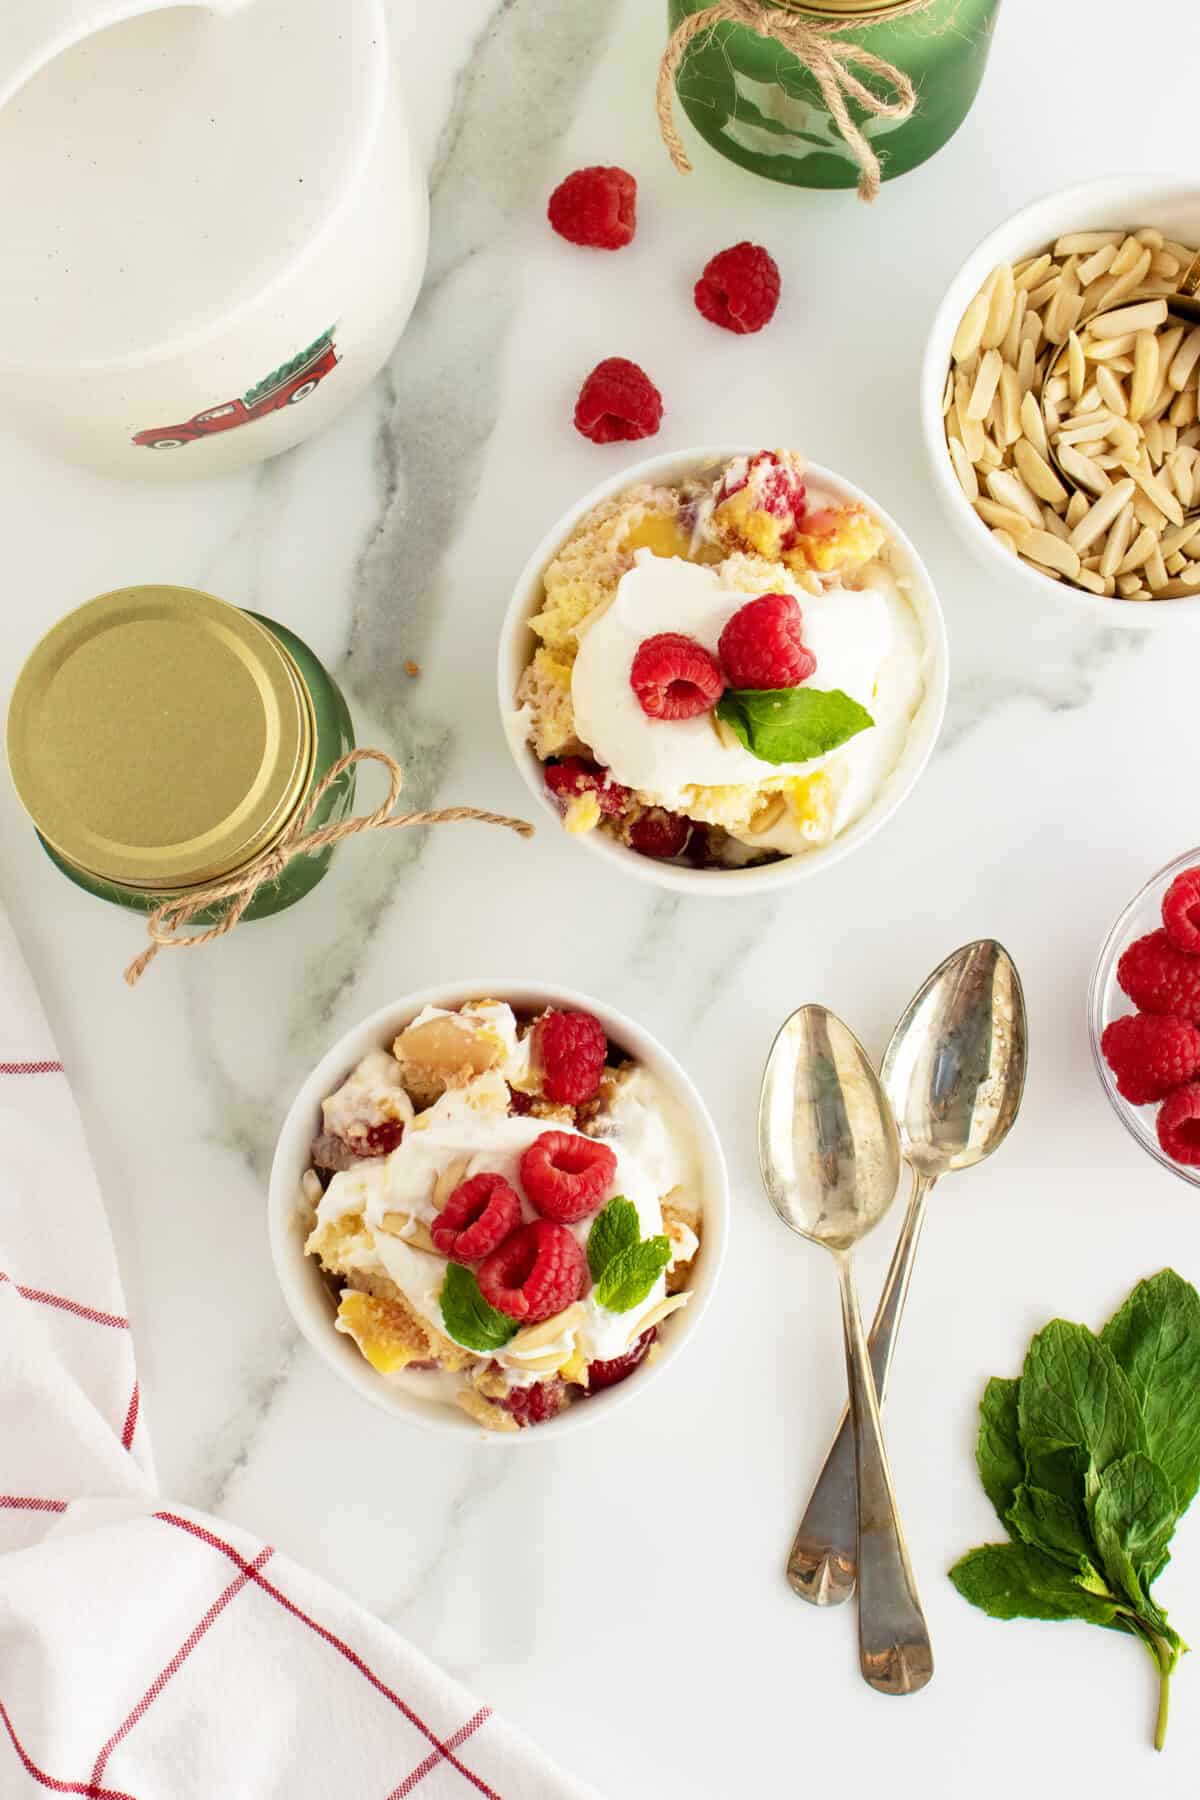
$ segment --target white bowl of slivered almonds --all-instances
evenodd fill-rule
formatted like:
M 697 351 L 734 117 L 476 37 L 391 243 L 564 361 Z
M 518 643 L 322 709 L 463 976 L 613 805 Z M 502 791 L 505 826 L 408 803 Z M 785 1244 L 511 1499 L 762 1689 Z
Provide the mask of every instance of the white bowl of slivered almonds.
M 1200 185 L 1171 177 L 1119 176 L 1052 194 L 1017 213 L 984 240 L 965 263 L 936 312 L 921 375 L 921 412 L 935 483 L 962 541 L 996 574 L 1046 598 L 1057 597 L 1107 624 L 1142 628 L 1184 618 L 1200 622 L 1200 329 L 1169 315 L 1165 302 L 1200 243 Z

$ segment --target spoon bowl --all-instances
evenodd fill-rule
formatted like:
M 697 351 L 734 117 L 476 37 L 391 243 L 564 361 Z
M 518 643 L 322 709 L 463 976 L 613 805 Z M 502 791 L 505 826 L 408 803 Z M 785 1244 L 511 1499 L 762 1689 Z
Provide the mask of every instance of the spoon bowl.
M 766 1192 L 777 1214 L 793 1231 L 833 1251 L 846 1251 L 877 1224 L 895 1199 L 900 1169 L 900 1143 L 896 1125 L 875 1071 L 855 1035 L 824 1006 L 807 1005 L 792 1014 L 776 1036 L 763 1079 L 758 1122 L 760 1168 Z
M 997 941 L 985 938 L 968 944 L 951 954 L 934 970 L 907 1006 L 881 1060 L 881 1079 L 897 1123 L 903 1156 L 913 1169 L 930 1180 L 976 1165 L 1000 1146 L 1014 1123 L 1023 1096 L 1027 1059 L 1027 1021 L 1020 978 L 1010 956 Z

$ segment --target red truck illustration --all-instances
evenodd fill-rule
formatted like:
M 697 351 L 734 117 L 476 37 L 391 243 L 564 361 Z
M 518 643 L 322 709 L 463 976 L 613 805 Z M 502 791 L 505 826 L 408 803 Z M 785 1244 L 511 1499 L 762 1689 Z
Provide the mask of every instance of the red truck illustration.
M 284 406 L 298 403 L 312 393 L 323 378 L 336 367 L 339 360 L 334 343 L 332 326 L 297 355 L 250 388 L 242 397 L 204 410 L 183 423 L 145 429 L 135 434 L 132 440 L 135 445 L 162 449 L 178 447 L 204 437 L 248 424 Z

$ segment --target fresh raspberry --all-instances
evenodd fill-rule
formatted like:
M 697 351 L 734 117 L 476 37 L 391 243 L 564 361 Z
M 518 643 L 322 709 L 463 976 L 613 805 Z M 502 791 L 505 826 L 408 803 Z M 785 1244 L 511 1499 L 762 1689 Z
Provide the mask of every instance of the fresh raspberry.
M 1115 1075 L 1118 1091 L 1134 1105 L 1144 1105 L 1161 1099 L 1200 1072 L 1200 1034 L 1195 1025 L 1182 1018 L 1133 1013 L 1112 1021 L 1102 1035 L 1102 1051 Z
M 663 411 L 662 395 L 639 366 L 626 358 L 612 357 L 601 361 L 585 380 L 576 403 L 574 421 L 576 429 L 591 441 L 599 444 L 622 440 L 634 440 L 654 436 L 660 428 Z
M 451 1261 L 467 1263 L 488 1256 L 521 1222 L 520 1200 L 513 1188 L 498 1174 L 484 1172 L 461 1182 L 453 1191 L 431 1226 L 431 1234 L 435 1247 Z
M 547 215 L 555 232 L 574 244 L 611 250 L 626 246 L 635 235 L 637 186 L 635 178 L 621 168 L 612 166 L 589 166 L 569 174 L 554 191 L 548 204 Z
M 610 816 L 618 815 L 626 808 L 631 791 L 612 779 L 609 771 L 578 757 L 570 757 L 544 766 L 544 779 L 548 789 L 563 809 L 570 800 L 588 792 L 595 792 L 601 813 Z
M 1166 1154 L 1178 1163 L 1189 1166 L 1200 1165 L 1200 1083 L 1193 1083 L 1178 1089 L 1165 1100 L 1158 1114 L 1157 1129 L 1160 1144 Z
M 638 1338 L 632 1348 L 620 1357 L 590 1362 L 588 1366 L 588 1384 L 587 1393 L 591 1394 L 620 1383 L 636 1370 L 644 1360 L 657 1336 L 657 1327 L 652 1327 Z
M 595 1210 L 614 1184 L 617 1157 L 607 1145 L 588 1137 L 564 1131 L 549 1131 L 540 1135 L 523 1153 L 520 1162 L 520 1179 L 530 1202 L 542 1216 L 564 1224 L 576 1222 Z
M 1162 902 L 1162 915 L 1167 935 L 1177 949 L 1192 954 L 1200 953 L 1200 867 L 1186 870 L 1176 877 L 1168 888 Z
M 761 690 L 791 688 L 807 680 L 816 671 L 816 658 L 801 638 L 803 617 L 796 599 L 784 593 L 767 593 L 743 605 L 726 623 L 719 640 L 719 652 L 724 672 L 733 688 Z
M 491 1306 L 524 1324 L 534 1324 L 557 1313 L 581 1297 L 587 1285 L 587 1265 L 583 1249 L 565 1225 L 541 1217 L 514 1230 L 477 1268 L 477 1281 L 483 1297 Z
M 1140 1010 L 1151 1014 L 1172 1015 L 1200 1023 L 1200 959 L 1177 948 L 1162 928 L 1135 941 L 1124 952 L 1118 962 L 1117 977 L 1119 985 Z
M 366 1157 L 382 1156 L 388 1154 L 398 1146 L 402 1139 L 405 1127 L 404 1122 L 392 1120 L 369 1127 L 363 1139 L 354 1145 L 359 1155 Z
M 716 659 L 696 640 L 680 633 L 666 632 L 644 639 L 635 653 L 630 672 L 630 683 L 644 712 L 648 717 L 674 720 L 691 718 L 710 710 L 723 693 L 726 683 Z
M 567 1012 L 550 1009 L 535 1025 L 533 1048 L 535 1063 L 541 1074 L 543 1095 L 555 1103 L 575 1106 L 591 1099 L 598 1090 L 607 1055 L 607 1040 L 602 1026 L 590 1013 Z
M 694 303 L 704 317 L 719 326 L 738 334 L 755 333 L 764 327 L 774 315 L 780 298 L 781 284 L 778 266 L 764 247 L 743 241 L 713 256 L 706 265 L 694 289 Z
M 661 859 L 671 859 L 681 854 L 687 846 L 692 830 L 691 821 L 683 816 L 655 806 L 643 812 L 629 829 L 629 846 L 643 855 Z
M 527 1387 L 514 1387 L 499 1403 L 503 1409 L 511 1414 L 522 1427 L 538 1424 L 556 1415 L 566 1404 L 566 1384 L 556 1376 L 550 1381 L 534 1383 Z

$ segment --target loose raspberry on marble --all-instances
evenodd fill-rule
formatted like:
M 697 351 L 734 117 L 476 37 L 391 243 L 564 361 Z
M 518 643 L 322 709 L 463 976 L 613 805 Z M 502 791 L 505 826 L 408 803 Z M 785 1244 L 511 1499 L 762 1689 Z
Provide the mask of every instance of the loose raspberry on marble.
M 532 1046 L 534 1063 L 541 1076 L 542 1090 L 546 1098 L 558 1104 L 576 1106 L 594 1097 L 599 1087 L 607 1056 L 607 1038 L 599 1021 L 588 1012 L 550 1009 L 535 1023 Z
M 1184 871 L 1174 879 L 1168 888 L 1162 902 L 1162 915 L 1167 935 L 1176 948 L 1190 954 L 1200 954 L 1200 867 L 1195 867 Z
M 610 1146 L 580 1134 L 563 1131 L 549 1131 L 541 1134 L 523 1153 L 520 1162 L 520 1179 L 529 1200 L 542 1216 L 564 1224 L 577 1222 L 592 1212 L 609 1196 L 616 1174 L 616 1157 Z
M 569 757 L 544 766 L 544 779 L 548 789 L 563 811 L 569 801 L 585 793 L 595 792 L 602 815 L 617 816 L 627 807 L 631 790 L 613 780 L 609 771 L 580 757 Z
M 663 406 L 661 393 L 639 366 L 628 359 L 613 356 L 599 363 L 585 380 L 576 403 L 574 421 L 576 430 L 596 444 L 642 439 L 655 435 L 661 425 Z
M 664 632 L 647 638 L 638 647 L 631 666 L 630 682 L 644 713 L 651 718 L 673 720 L 692 718 L 710 710 L 723 693 L 726 683 L 719 665 L 709 651 L 696 640 L 680 633 Z
M 688 845 L 692 830 L 692 822 L 683 816 L 658 807 L 653 807 L 640 814 L 629 829 L 629 843 L 631 848 L 644 855 L 659 859 L 671 859 L 680 855 Z
M 1200 958 L 1178 949 L 1163 929 L 1159 929 L 1133 942 L 1120 957 L 1117 969 L 1118 984 L 1140 1010 L 1147 1013 L 1176 1016 L 1200 1023 Z
M 727 622 L 718 641 L 722 667 L 732 688 L 762 690 L 791 688 L 807 680 L 817 668 L 816 658 L 802 640 L 803 615 L 797 601 L 786 593 L 768 593 L 746 603 Z
M 619 1357 L 605 1360 L 597 1360 L 589 1363 L 587 1392 L 591 1394 L 618 1384 L 634 1372 L 645 1359 L 657 1336 L 657 1327 L 653 1326 L 640 1336 L 631 1349 Z
M 556 233 L 574 244 L 611 250 L 626 246 L 635 235 L 637 185 L 634 177 L 620 167 L 596 165 L 576 170 L 561 182 L 550 197 L 547 210 L 549 220 Z
M 562 1410 L 567 1401 L 567 1384 L 556 1377 L 549 1381 L 536 1382 L 527 1387 L 515 1387 L 498 1403 L 523 1426 L 539 1424 L 552 1417 Z
M 461 1182 L 453 1191 L 429 1229 L 435 1247 L 450 1260 L 465 1264 L 482 1258 L 498 1247 L 521 1222 L 520 1198 L 508 1182 L 497 1173 L 483 1172 Z
M 704 317 L 718 326 L 738 334 L 750 334 L 760 330 L 773 318 L 780 297 L 781 281 L 778 266 L 764 247 L 743 241 L 713 256 L 706 265 L 694 289 L 694 303 Z
M 572 1304 L 584 1293 L 589 1275 L 583 1249 L 564 1224 L 541 1217 L 513 1231 L 477 1268 L 477 1281 L 483 1297 L 492 1307 L 525 1324 L 535 1324 Z
M 1191 1021 L 1167 1015 L 1131 1014 L 1112 1021 L 1102 1034 L 1101 1049 L 1115 1076 L 1118 1091 L 1135 1106 L 1160 1100 L 1176 1088 L 1192 1080 L 1200 1070 L 1200 1032 Z
M 1181 1165 L 1192 1166 L 1200 1165 L 1200 1083 L 1193 1083 L 1176 1090 L 1162 1103 L 1157 1120 L 1157 1133 L 1161 1147 L 1170 1158 Z

